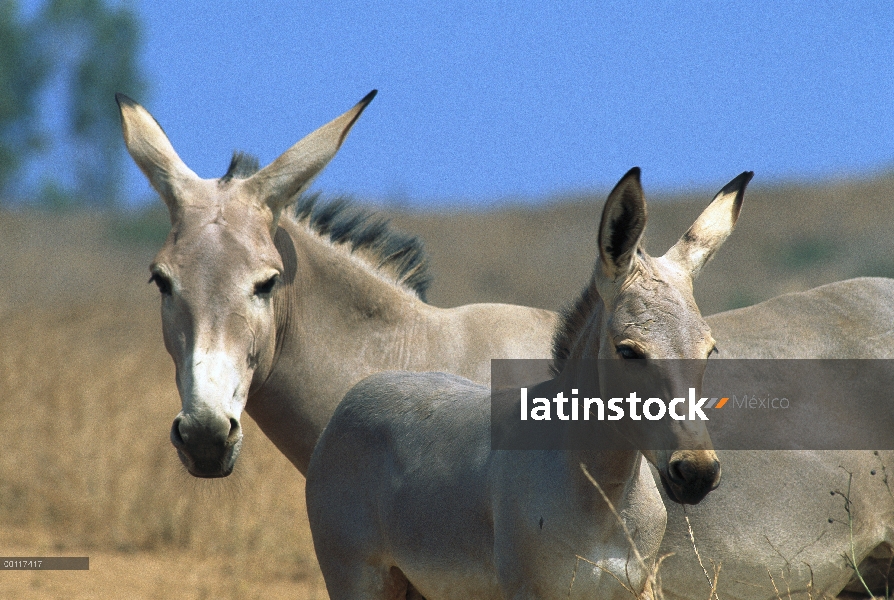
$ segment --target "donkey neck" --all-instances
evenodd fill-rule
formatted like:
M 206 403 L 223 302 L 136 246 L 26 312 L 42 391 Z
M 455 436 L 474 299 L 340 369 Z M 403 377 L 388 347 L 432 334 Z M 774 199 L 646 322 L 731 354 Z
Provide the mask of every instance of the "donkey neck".
M 628 492 L 630 483 L 640 468 L 642 454 L 618 432 L 611 422 L 593 420 L 586 435 L 599 436 L 599 448 L 613 448 L 609 450 L 586 448 L 586 441 L 574 438 L 580 433 L 578 421 L 560 421 L 555 424 L 564 431 L 562 435 L 569 446 L 562 454 L 566 477 L 582 497 L 600 497 L 593 485 L 583 472 L 582 464 L 597 481 L 611 502 L 620 505 Z M 571 360 L 557 377 L 533 387 L 529 392 L 529 397 L 553 398 L 559 390 L 569 397 L 569 390 L 585 389 L 599 390 L 598 375 L 591 369 L 591 365 L 585 365 L 579 370 L 579 363 Z
M 597 290 L 595 272 L 588 285 L 574 304 L 563 312 L 561 321 L 554 343 L 554 368 L 558 373 L 552 383 L 557 389 L 568 390 L 576 388 L 599 390 L 599 377 L 594 364 L 599 355 L 599 344 L 603 334 L 603 320 L 606 309 L 605 302 Z M 582 465 L 596 479 L 610 501 L 617 506 L 622 506 L 641 464 L 642 454 L 626 441 L 613 427 L 596 423 L 592 435 L 610 436 L 614 441 L 605 445 L 619 448 L 615 450 L 596 450 L 576 448 L 566 452 L 566 469 L 577 490 L 586 497 L 599 495 L 590 481 L 583 472 Z
M 557 374 L 564 370 L 564 360 L 577 361 L 590 358 L 598 358 L 599 354 L 598 344 L 603 334 L 603 317 L 606 309 L 604 301 L 596 289 L 595 274 L 574 304 L 562 311 L 559 325 L 554 338 L 553 348 L 554 370 Z M 566 380 L 573 376 L 569 372 L 560 377 Z
M 337 246 L 292 220 L 282 219 L 275 241 L 284 263 L 283 285 L 274 298 L 276 319 L 276 352 L 272 367 L 264 382 L 250 395 L 246 409 L 264 432 L 301 472 L 305 472 L 315 443 L 341 398 L 353 384 L 369 374 L 384 370 L 414 369 L 408 349 L 423 347 L 431 333 L 426 318 L 434 308 L 425 304 L 412 292 L 378 271 L 363 258 L 351 254 L 348 248 Z
M 632 490 L 641 483 L 638 479 L 644 456 L 636 450 L 611 450 L 609 451 L 577 451 L 568 453 L 567 464 L 576 493 L 582 498 L 588 498 L 590 503 L 601 508 L 605 506 L 605 501 L 593 482 L 594 480 L 608 500 L 619 512 L 627 507 Z M 647 478 L 651 481 L 651 475 Z
M 332 328 L 326 333 L 330 336 L 341 335 L 350 339 L 356 339 L 356 328 L 371 322 L 377 331 L 390 324 L 404 324 L 405 320 L 425 305 L 414 292 L 393 280 L 390 273 L 376 267 L 370 259 L 354 253 L 347 244 L 334 244 L 292 220 L 283 220 L 277 234 L 277 246 L 284 261 L 286 286 L 280 298 L 283 311 L 277 310 L 277 332 L 306 334 L 308 327 L 332 317 L 337 321 L 325 324 Z M 282 342 L 295 340 L 287 337 Z

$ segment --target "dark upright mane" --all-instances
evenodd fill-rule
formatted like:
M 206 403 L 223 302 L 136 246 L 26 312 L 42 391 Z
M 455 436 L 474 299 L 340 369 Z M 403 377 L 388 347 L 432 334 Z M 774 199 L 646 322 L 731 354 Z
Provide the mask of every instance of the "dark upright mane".
M 564 361 L 570 356 L 573 346 L 595 310 L 600 299 L 596 284 L 597 274 L 595 270 L 589 282 L 573 304 L 567 306 L 559 312 L 560 322 L 553 337 L 552 362 L 550 369 L 553 375 L 559 375 L 564 365 Z M 627 275 L 628 280 L 642 276 L 649 278 L 653 277 L 654 272 L 651 260 L 640 245 L 636 251 L 631 273 Z M 600 270 L 598 263 L 595 268 Z
M 319 202 L 319 193 L 299 197 L 295 209 L 295 218 L 299 223 L 303 223 L 320 236 L 327 237 L 333 244 L 347 244 L 352 252 L 363 258 L 375 268 L 391 275 L 397 282 L 412 290 L 421 300 L 426 301 L 426 292 L 431 281 L 428 262 L 423 243 L 418 237 L 397 232 L 391 229 L 388 220 L 368 210 L 356 207 L 348 199 L 340 198 L 323 203 Z
M 356 207 L 348 199 L 340 198 L 323 203 L 319 202 L 320 194 L 310 194 L 299 197 L 295 205 L 295 220 L 306 225 L 320 236 L 327 237 L 334 244 L 347 244 L 352 252 L 364 259 L 376 269 L 391 275 L 396 282 L 412 290 L 421 300 L 426 301 L 426 293 L 431 281 L 428 262 L 423 243 L 418 237 L 397 232 L 391 229 L 388 220 L 368 210 Z M 234 152 L 229 166 L 224 176 L 220 178 L 219 185 L 224 185 L 234 179 L 246 179 L 259 170 L 257 157 L 241 152 Z
M 257 158 L 252 155 L 238 151 L 234 151 L 230 164 L 224 176 L 220 178 L 219 185 L 224 185 L 228 183 L 233 179 L 245 179 L 259 171 L 259 163 Z
M 552 351 L 552 359 L 550 367 L 551 373 L 556 377 L 561 371 L 565 361 L 570 355 L 573 345 L 586 325 L 589 318 L 592 314 L 599 299 L 599 295 L 592 280 L 581 293 L 575 302 L 563 308 L 559 314 L 560 322 L 553 336 Z

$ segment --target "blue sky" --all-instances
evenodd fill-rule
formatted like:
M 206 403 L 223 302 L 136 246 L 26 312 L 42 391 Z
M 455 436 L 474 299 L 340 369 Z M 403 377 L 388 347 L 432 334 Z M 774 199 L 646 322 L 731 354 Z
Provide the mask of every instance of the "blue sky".
M 482 205 L 509 198 L 535 199 L 589 190 L 605 191 L 631 166 L 641 166 L 647 190 L 716 189 L 743 170 L 755 170 L 755 185 L 787 178 L 803 180 L 864 174 L 894 167 L 894 3 L 753 1 L 742 6 L 719 2 L 642 3 L 620 2 L 427 2 L 342 0 L 306 2 L 243 1 L 187 2 L 135 0 L 132 4 L 145 26 L 142 60 L 152 87 L 142 102 L 162 124 L 182 158 L 202 177 L 221 176 L 234 148 L 255 153 L 264 165 L 306 134 L 349 108 L 374 87 L 380 92 L 315 187 L 325 192 L 435 206 L 456 203 Z M 128 174 L 128 195 L 146 198 L 148 187 L 135 167 Z

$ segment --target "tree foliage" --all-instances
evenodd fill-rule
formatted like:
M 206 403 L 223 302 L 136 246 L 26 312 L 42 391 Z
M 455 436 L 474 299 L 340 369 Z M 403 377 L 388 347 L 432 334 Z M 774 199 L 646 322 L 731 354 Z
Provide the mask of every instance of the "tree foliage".
M 108 0 L 49 0 L 31 21 L 25 24 L 19 17 L 15 0 L 0 0 L 0 20 L 0 108 L 0 191 L 7 190 L 13 176 L 26 160 L 41 151 L 64 157 L 64 161 L 43 177 L 43 185 L 62 190 L 80 201 L 107 205 L 115 202 L 120 190 L 124 163 L 121 147 L 119 118 L 114 100 L 115 91 L 142 98 L 146 85 L 138 64 L 140 29 L 136 16 L 125 6 L 109 6 Z M 63 102 L 64 131 L 55 131 L 52 137 L 39 130 L 39 104 L 48 89 L 53 92 L 50 96 Z M 4 156 L 6 151 L 15 152 L 19 162 L 6 162 Z M 60 171 L 69 174 L 68 181 L 59 180 Z M 15 97 L 16 103 L 7 104 L 6 95 Z M 4 114 L 8 106 L 10 117 Z M 51 142 L 37 145 L 42 140 Z M 9 147 L 2 145 L 8 139 Z
M 40 92 L 46 82 L 49 70 L 46 58 L 42 53 L 38 41 L 39 29 L 21 19 L 18 3 L 14 0 L 0 0 L 0 193 L 8 190 L 14 177 L 28 158 L 40 149 L 42 138 L 37 122 L 37 101 Z

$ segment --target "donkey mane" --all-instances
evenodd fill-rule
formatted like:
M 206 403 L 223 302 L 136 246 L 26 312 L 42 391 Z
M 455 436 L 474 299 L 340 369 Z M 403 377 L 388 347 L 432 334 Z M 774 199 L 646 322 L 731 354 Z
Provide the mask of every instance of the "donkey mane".
M 361 258 L 375 269 L 388 275 L 397 283 L 407 288 L 424 301 L 431 281 L 428 256 L 425 252 L 423 242 L 417 237 L 392 230 L 387 219 L 369 210 L 358 207 L 349 200 L 342 197 L 320 203 L 320 193 L 299 196 L 295 204 L 293 219 L 318 235 L 337 245 L 347 244 L 351 252 Z M 258 158 L 242 152 L 234 152 L 229 167 L 218 183 L 223 185 L 234 179 L 245 179 L 259 170 Z
M 595 281 L 595 272 L 589 282 L 574 302 L 566 306 L 559 311 L 559 324 L 554 333 L 552 345 L 552 359 L 550 367 L 550 371 L 554 376 L 558 376 L 564 366 L 565 360 L 569 358 L 574 343 L 578 338 L 581 332 L 587 325 L 587 319 L 593 315 L 596 305 L 600 300 L 600 296 L 596 288 Z M 650 278 L 654 278 L 654 270 L 651 262 L 651 258 L 640 245 L 637 249 L 628 279 L 644 276 Z M 597 263 L 596 270 L 601 267 Z
M 428 257 L 424 250 L 424 244 L 418 237 L 392 230 L 387 219 L 370 210 L 358 207 L 346 198 L 338 198 L 321 203 L 320 194 L 302 195 L 296 203 L 294 218 L 304 224 L 321 237 L 326 237 L 335 245 L 347 244 L 351 252 L 364 260 L 377 270 L 388 274 L 399 284 L 413 291 L 421 300 L 426 301 L 426 293 L 431 281 Z
M 258 159 L 252 155 L 238 151 L 234 151 L 230 164 L 224 176 L 220 178 L 218 183 L 221 187 L 228 183 L 233 179 L 246 179 L 260 170 Z
M 557 377 L 563 368 L 565 360 L 570 356 L 573 344 L 587 324 L 588 319 L 592 314 L 599 299 L 599 295 L 592 280 L 584 289 L 575 301 L 559 311 L 559 324 L 554 333 L 552 344 L 552 360 L 549 368 L 552 375 Z

